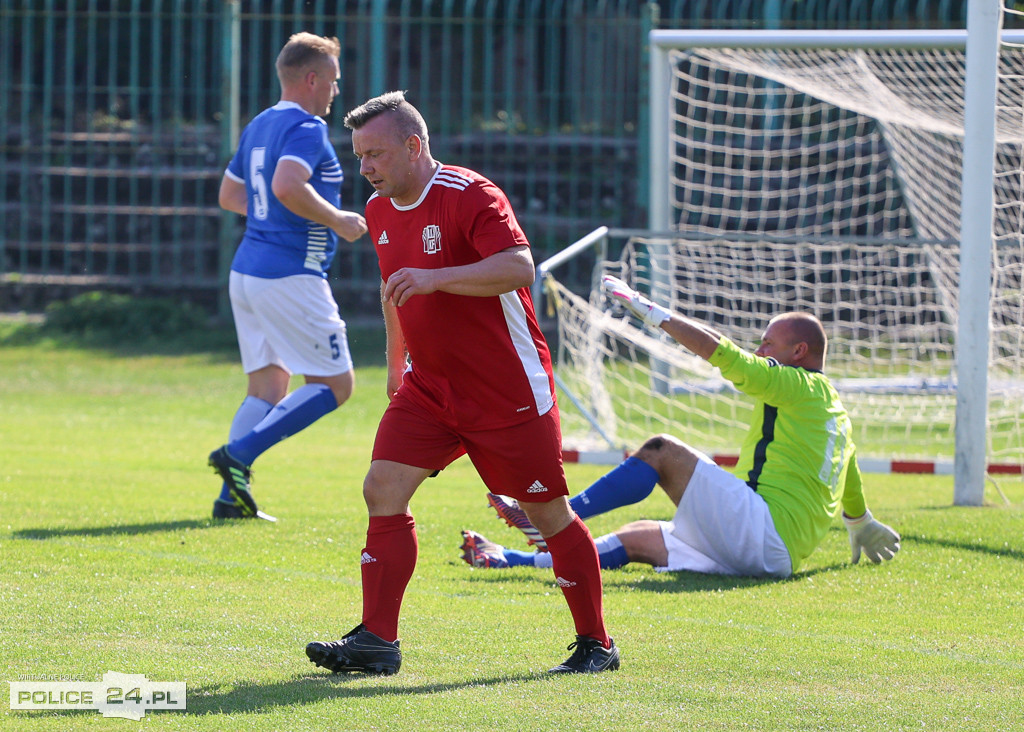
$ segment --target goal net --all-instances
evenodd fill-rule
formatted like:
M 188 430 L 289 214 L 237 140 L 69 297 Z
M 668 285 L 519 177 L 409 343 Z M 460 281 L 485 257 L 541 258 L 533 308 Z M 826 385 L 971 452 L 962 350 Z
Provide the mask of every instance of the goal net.
M 612 272 L 661 303 L 707 321 L 742 345 L 754 349 L 770 316 L 798 308 L 821 318 L 830 338 L 828 370 L 853 417 L 858 445 L 868 469 L 901 460 L 952 466 L 956 416 L 956 351 L 960 290 L 960 212 L 964 130 L 965 51 L 943 34 L 931 39 L 910 35 L 907 41 L 844 38 L 842 47 L 800 46 L 799 33 L 779 34 L 783 41 L 741 45 L 693 45 L 667 50 L 661 68 L 652 68 L 652 96 L 664 84 L 666 130 L 651 149 L 653 231 L 609 232 L 595 273 Z M 707 363 L 620 313 L 611 312 L 597 288 L 582 294 L 548 276 L 545 285 L 559 314 L 558 378 L 564 393 L 579 409 L 563 408 L 565 443 L 570 450 L 631 450 L 649 435 L 666 430 L 713 454 L 734 453 L 749 422 L 750 400 L 735 393 Z M 989 360 L 988 461 L 1013 473 L 1024 460 L 1024 348 L 1022 209 L 1022 87 L 1024 51 L 1009 44 L 1000 53 Z

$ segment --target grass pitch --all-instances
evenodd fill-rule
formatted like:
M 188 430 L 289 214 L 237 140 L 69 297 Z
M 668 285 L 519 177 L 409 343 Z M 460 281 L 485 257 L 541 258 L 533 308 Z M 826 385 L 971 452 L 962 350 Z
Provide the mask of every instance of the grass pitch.
M 7 681 L 70 676 L 94 683 L 108 670 L 187 684 L 187 710 L 150 712 L 142 722 L 103 718 L 97 711 L 19 712 L 1 703 L 0 729 L 26 730 L 314 730 L 951 729 L 1024 729 L 1024 483 L 1004 478 L 985 508 L 953 508 L 951 478 L 930 476 L 867 476 L 868 501 L 877 516 L 903 534 L 903 549 L 892 563 L 852 566 L 840 521 L 799 575 L 783 582 L 656 572 L 639 565 L 605 573 L 607 623 L 622 652 L 622 670 L 591 677 L 550 677 L 545 670 L 568 656 L 572 620 L 548 570 L 471 570 L 458 557 L 459 529 L 472 527 L 494 540 L 522 548 L 522 538 L 487 509 L 483 487 L 465 458 L 423 486 L 414 501 L 421 555 L 402 610 L 403 668 L 396 677 L 334 676 L 309 664 L 302 649 L 309 640 L 337 638 L 358 622 L 360 613 L 359 554 L 366 530 L 361 485 L 377 420 L 385 404 L 379 337 L 352 335 L 358 369 L 356 395 L 342 409 L 268 452 L 256 464 L 255 492 L 261 506 L 281 522 L 215 523 L 207 517 L 219 487 L 205 456 L 222 442 L 245 385 L 233 351 L 169 349 L 165 355 L 101 351 L 34 342 L 0 345 L 0 650 Z M 595 537 L 637 517 L 669 518 L 671 504 L 658 492 L 639 505 L 590 520 Z M 601 467 L 568 465 L 570 485 L 580 490 L 605 471 Z

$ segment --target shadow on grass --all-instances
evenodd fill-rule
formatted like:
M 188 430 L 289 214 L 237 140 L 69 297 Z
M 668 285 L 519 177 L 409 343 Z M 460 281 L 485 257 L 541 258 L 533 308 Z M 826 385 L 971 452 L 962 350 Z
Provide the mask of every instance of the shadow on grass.
M 793 577 L 784 578 L 720 575 L 683 571 L 657 573 L 651 568 L 635 563 L 627 570 L 602 570 L 603 584 L 606 590 L 615 589 L 639 590 L 657 593 L 712 592 L 798 581 L 819 574 L 842 570 L 851 566 L 845 562 L 798 572 Z M 473 580 L 502 585 L 536 583 L 555 585 L 550 569 L 524 567 L 512 569 L 474 569 Z
M 655 593 L 681 593 L 714 592 L 732 590 L 802 581 L 807 578 L 815 575 L 842 570 L 849 567 L 845 562 L 799 572 L 791 577 L 784 578 L 739 576 L 699 573 L 686 571 L 666 572 L 645 576 L 639 579 L 618 580 L 612 573 L 604 572 L 604 587 L 611 589 L 619 587 Z
M 223 686 L 188 686 L 184 715 L 197 716 L 265 712 L 277 708 L 320 702 L 326 699 L 365 699 L 380 696 L 413 695 L 426 695 L 472 687 L 546 680 L 559 678 L 546 672 L 514 673 L 449 683 L 395 684 L 387 677 L 358 674 L 333 674 L 326 673 L 297 676 L 292 680 L 268 683 L 241 681 L 225 690 Z M 49 713 L 56 717 L 95 716 L 96 710 L 53 710 Z M 38 713 L 13 711 L 11 717 L 28 719 Z
M 949 539 L 938 537 L 905 533 L 901 532 L 901 546 L 911 543 L 917 543 L 925 545 L 934 546 L 1020 560 L 1024 560 L 1024 549 L 1002 546 L 992 546 L 974 542 Z M 954 507 L 925 507 L 924 510 L 946 510 Z M 846 533 L 842 527 L 832 527 L 829 531 Z
M 901 534 L 902 543 L 913 542 L 928 545 L 978 553 L 1018 560 L 1024 560 L 1024 550 L 1008 547 L 995 547 L 982 544 L 911 534 Z
M 388 677 L 370 676 L 362 674 L 330 674 L 302 675 L 291 680 L 264 684 L 242 681 L 225 691 L 222 686 L 188 688 L 187 715 L 233 714 L 266 711 L 273 708 L 320 702 L 326 699 L 365 699 L 379 696 L 424 695 L 467 688 L 552 679 L 557 677 L 544 672 L 505 674 L 449 683 L 396 684 Z
M 235 332 L 232 324 L 213 323 L 204 328 L 162 336 L 141 334 L 129 339 L 120 334 L 99 330 L 82 333 L 68 333 L 49 327 L 44 323 L 0 323 L 0 346 L 38 347 L 42 349 L 91 351 L 117 357 L 207 355 L 215 362 L 238 362 L 239 358 Z M 356 366 L 376 366 L 385 364 L 384 328 L 370 317 L 349 324 L 346 337 Z
M 144 333 L 128 338 L 117 332 L 110 332 L 100 329 L 77 333 L 62 331 L 49 326 L 45 322 L 9 323 L 0 323 L 0 346 L 35 347 L 54 350 L 78 350 L 99 352 L 118 357 L 159 355 L 173 356 L 206 353 L 215 359 L 227 361 L 238 359 L 237 342 L 232 325 L 212 324 L 207 328 L 158 336 Z
M 31 528 L 14 531 L 11 535 L 13 539 L 44 540 L 60 537 L 138 535 L 204 528 L 217 528 L 237 524 L 227 521 L 219 521 L 210 519 L 184 520 L 136 524 L 124 524 L 108 526 L 85 527 Z

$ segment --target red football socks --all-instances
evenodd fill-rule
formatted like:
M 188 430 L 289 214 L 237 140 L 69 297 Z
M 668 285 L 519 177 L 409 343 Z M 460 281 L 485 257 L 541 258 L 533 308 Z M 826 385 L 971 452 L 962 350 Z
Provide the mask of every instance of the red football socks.
M 418 554 L 418 543 L 413 516 L 407 514 L 386 516 L 370 516 L 366 545 L 362 552 L 361 567 L 363 598 L 363 609 L 362 622 L 370 632 L 389 642 L 397 640 L 398 619 L 404 593 L 415 567 Z
M 610 647 L 610 640 L 605 627 L 603 615 L 603 589 L 598 554 L 589 530 L 579 517 L 575 517 L 573 523 L 553 536 L 545 538 L 552 557 L 554 574 L 567 602 L 574 620 L 577 635 L 595 638 L 601 641 L 605 648 Z

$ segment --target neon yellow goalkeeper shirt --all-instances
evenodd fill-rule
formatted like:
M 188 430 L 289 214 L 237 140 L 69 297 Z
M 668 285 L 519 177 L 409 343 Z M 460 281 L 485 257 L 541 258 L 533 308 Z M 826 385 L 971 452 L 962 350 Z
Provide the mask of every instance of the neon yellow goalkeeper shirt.
M 841 500 L 848 515 L 859 516 L 865 511 L 860 472 L 856 464 L 851 421 L 834 387 L 823 373 L 802 368 L 783 366 L 773 359 L 760 357 L 744 350 L 723 336 L 709 360 L 739 391 L 756 399 L 752 424 L 744 440 L 734 472 L 764 499 L 768 506 L 776 528 L 791 556 L 793 572 L 816 549 L 826 534 Z

